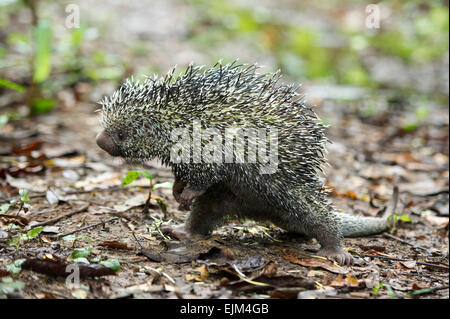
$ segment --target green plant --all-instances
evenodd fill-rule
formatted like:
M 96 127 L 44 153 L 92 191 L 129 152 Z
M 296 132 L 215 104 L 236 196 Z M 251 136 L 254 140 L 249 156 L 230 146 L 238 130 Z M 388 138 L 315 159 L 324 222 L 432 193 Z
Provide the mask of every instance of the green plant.
M 159 188 L 171 188 L 173 187 L 173 183 L 168 182 L 160 183 L 153 185 L 152 186 L 153 177 L 149 172 L 143 171 L 136 171 L 132 170 L 134 171 L 129 171 L 123 179 L 122 182 L 122 186 L 125 186 L 131 183 L 137 179 L 138 177 L 143 176 L 148 179 L 150 183 L 149 190 L 149 194 L 143 210 L 143 213 L 147 214 L 149 210 L 152 191 Z M 164 214 L 165 214 L 166 205 L 159 200 L 157 200 L 158 206 L 162 209 Z
M 21 243 L 31 240 L 35 238 L 41 233 L 44 228 L 45 227 L 37 227 L 30 230 L 25 234 L 20 234 L 15 236 L 8 242 L 8 246 L 15 246 L 16 248 L 20 247 Z

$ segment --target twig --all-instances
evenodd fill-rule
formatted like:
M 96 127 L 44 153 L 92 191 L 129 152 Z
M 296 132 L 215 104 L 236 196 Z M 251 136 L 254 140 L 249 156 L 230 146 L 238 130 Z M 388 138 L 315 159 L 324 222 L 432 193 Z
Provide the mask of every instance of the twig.
M 142 249 L 140 250 L 145 249 L 143 247 L 137 238 L 133 230 L 132 233 L 132 234 L 139 247 Z
M 145 214 L 143 215 L 147 215 L 149 212 L 151 198 L 153 185 L 152 186 L 152 181 L 150 178 L 149 192 L 148 197 L 145 203 L 145 205 L 142 211 Z
M 447 189 L 443 189 L 445 190 L 442 190 L 430 193 L 424 194 L 417 194 L 410 191 L 403 191 L 400 193 L 402 193 L 417 197 L 431 197 L 438 196 L 444 194 L 449 194 L 449 190 Z
M 413 244 L 405 240 L 388 233 L 384 233 L 383 236 L 388 238 L 396 240 L 402 243 L 406 244 L 415 248 L 421 249 L 422 250 L 427 251 L 427 249 L 418 245 Z
M 386 210 L 385 211 L 384 216 L 387 217 L 395 215 L 397 207 L 399 195 L 399 191 L 398 186 L 395 185 L 393 189 L 393 194 L 391 199 L 387 206 Z
M 55 236 L 57 239 L 70 235 L 71 235 L 78 232 L 83 231 L 87 229 L 96 227 L 103 224 L 103 225 L 110 222 L 118 219 L 118 217 L 113 217 L 109 219 L 108 220 L 99 222 L 95 224 L 84 227 L 64 234 L 60 234 Z
M 376 258 L 389 260 L 396 261 L 414 261 L 418 264 L 424 265 L 427 266 L 439 268 L 448 270 L 449 268 L 449 266 L 439 265 L 425 262 L 417 261 L 409 259 L 405 259 L 401 258 L 391 257 L 379 255 L 365 254 L 361 255 L 364 257 L 367 257 Z
M 90 205 L 90 203 L 87 203 L 85 204 L 76 210 L 69 213 L 52 219 L 42 222 L 38 223 L 32 226 L 35 227 L 45 226 L 48 225 L 53 224 L 59 221 L 70 217 L 76 214 L 86 211 Z
M 123 190 L 128 190 L 139 187 L 140 188 L 147 188 L 150 186 L 133 186 L 135 185 L 128 187 L 116 186 L 109 188 L 98 188 L 90 190 L 84 190 L 70 191 L 63 194 L 66 195 L 73 195 L 84 194 L 94 192 L 106 192 L 108 191 L 113 192 Z M 27 196 L 31 199 L 46 197 L 46 193 L 40 193 L 42 194 L 36 194 Z M 1 199 L 0 202 L 1 203 L 9 202 L 14 199 L 20 199 L 20 196 L 15 196 L 17 197 L 12 197 L 8 199 Z

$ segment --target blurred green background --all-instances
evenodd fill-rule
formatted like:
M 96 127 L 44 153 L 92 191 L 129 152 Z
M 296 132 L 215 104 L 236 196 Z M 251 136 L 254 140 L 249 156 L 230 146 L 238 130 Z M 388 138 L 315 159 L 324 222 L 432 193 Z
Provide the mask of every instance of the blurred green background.
M 94 103 L 131 75 L 138 77 L 156 72 L 162 75 L 175 64 L 182 67 L 193 61 L 198 64 L 213 64 L 220 59 L 227 63 L 238 58 L 243 63 L 257 63 L 264 66 L 263 71 L 275 71 L 280 68 L 286 82 L 301 82 L 314 104 L 326 99 L 349 101 L 366 117 L 374 116 L 385 107 L 406 111 L 411 114 L 411 119 L 405 126 L 405 130 L 413 130 L 426 118 L 430 108 L 440 108 L 448 116 L 449 7 L 447 1 L 383 1 L 377 4 L 380 11 L 380 28 L 367 28 L 366 2 L 349 0 L 337 1 L 248 0 L 244 1 L 203 0 L 113 1 L 66 1 L 0 0 L 0 126 L 20 117 L 49 112 L 69 103 L 69 95 L 73 100 L 91 103 L 93 111 L 97 107 Z M 67 24 L 71 3 L 79 10 L 79 28 L 70 28 Z

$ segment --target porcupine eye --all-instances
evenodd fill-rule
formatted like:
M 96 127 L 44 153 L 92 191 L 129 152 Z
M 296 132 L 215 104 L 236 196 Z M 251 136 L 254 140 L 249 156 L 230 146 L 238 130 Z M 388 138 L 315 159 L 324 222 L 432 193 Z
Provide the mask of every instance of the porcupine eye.
M 119 139 L 120 140 L 124 140 L 126 136 L 125 132 L 121 131 L 117 134 Z

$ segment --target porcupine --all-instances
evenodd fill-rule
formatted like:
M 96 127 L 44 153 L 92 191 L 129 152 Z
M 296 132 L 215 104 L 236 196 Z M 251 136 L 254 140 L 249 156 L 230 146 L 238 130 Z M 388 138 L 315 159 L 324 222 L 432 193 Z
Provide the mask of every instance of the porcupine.
M 321 178 L 322 167 L 327 163 L 325 158 L 327 138 L 325 134 L 326 128 L 295 87 L 277 83 L 280 77 L 279 72 L 272 74 L 257 74 L 257 65 L 239 65 L 235 62 L 223 65 L 219 62 L 211 68 L 190 65 L 178 77 L 174 77 L 175 67 L 163 78 L 154 77 L 139 81 L 128 80 L 109 98 L 105 97 L 101 102 L 101 122 L 104 129 L 97 137 L 97 144 L 112 156 L 119 156 L 134 162 L 143 162 L 156 158 L 171 168 L 175 176 L 173 194 L 182 209 L 191 209 L 183 229 L 187 235 L 206 235 L 222 224 L 225 216 L 235 216 L 248 218 L 258 221 L 269 221 L 286 230 L 303 234 L 317 239 L 321 246 L 318 254 L 336 259 L 341 264 L 353 263 L 353 257 L 341 247 L 341 238 L 365 236 L 385 231 L 388 227 L 386 218 L 354 216 L 338 212 L 329 201 L 328 191 Z M 223 136 L 226 129 L 232 127 L 259 129 L 275 129 L 277 133 L 277 166 L 273 173 L 263 173 L 262 163 L 238 161 L 235 153 L 233 162 L 223 160 L 226 149 L 218 147 L 221 161 L 213 162 L 194 161 L 192 156 L 186 161 L 174 161 L 171 155 L 175 142 L 171 132 L 178 128 L 190 128 L 188 133 L 193 134 L 192 124 L 196 120 L 202 129 L 213 128 Z M 208 141 L 201 139 L 201 148 L 205 147 Z

